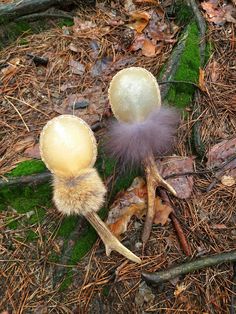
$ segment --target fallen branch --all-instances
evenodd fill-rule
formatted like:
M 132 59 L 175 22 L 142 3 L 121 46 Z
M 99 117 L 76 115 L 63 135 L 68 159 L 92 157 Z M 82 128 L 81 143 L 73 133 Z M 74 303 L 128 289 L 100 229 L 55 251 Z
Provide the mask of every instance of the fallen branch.
M 167 191 L 161 190 L 161 196 L 164 202 L 168 204 L 171 208 L 173 208 L 173 212 L 171 212 L 169 216 L 171 220 L 176 233 L 182 249 L 186 255 L 187 256 L 191 256 L 191 249 L 183 230 L 181 225 L 179 221 L 176 216 L 174 209 L 166 192 Z
M 25 176 L 14 177 L 2 179 L 0 181 L 0 188 L 3 187 L 8 187 L 14 185 L 19 185 L 32 184 L 36 185 L 44 183 L 49 181 L 51 178 L 52 177 L 50 172 L 46 171 L 41 173 Z
M 236 261 L 236 250 L 231 251 L 226 253 L 222 253 L 211 256 L 198 259 L 194 261 L 185 263 L 163 271 L 151 273 L 149 272 L 142 272 L 142 278 L 146 281 L 153 284 L 159 284 L 168 281 L 181 275 L 185 275 L 201 269 L 204 268 L 209 267 L 223 263 Z

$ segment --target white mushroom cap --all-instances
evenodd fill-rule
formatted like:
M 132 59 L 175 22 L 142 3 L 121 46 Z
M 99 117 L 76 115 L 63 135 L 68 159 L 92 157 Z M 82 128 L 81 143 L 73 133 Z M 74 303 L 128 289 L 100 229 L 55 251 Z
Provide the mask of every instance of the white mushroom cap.
M 144 121 L 151 112 L 155 109 L 161 106 L 161 99 L 160 90 L 157 82 L 154 76 L 150 72 L 143 68 L 139 67 L 130 67 L 120 71 L 115 75 L 110 83 L 108 94 L 111 108 L 116 118 L 121 121 L 130 123 L 135 122 L 139 122 Z
M 82 169 L 93 167 L 96 160 L 97 150 L 96 140 L 92 131 L 85 121 L 77 117 L 70 115 L 61 115 L 49 121 L 42 130 L 40 137 L 40 151 L 42 159 L 49 170 L 57 175 L 65 177 L 70 177 L 77 176 Z

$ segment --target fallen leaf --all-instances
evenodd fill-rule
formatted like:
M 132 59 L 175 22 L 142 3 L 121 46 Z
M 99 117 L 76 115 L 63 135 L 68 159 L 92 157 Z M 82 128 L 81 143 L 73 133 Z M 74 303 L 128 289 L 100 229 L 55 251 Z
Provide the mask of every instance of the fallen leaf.
M 199 68 L 199 82 L 198 84 L 200 89 L 204 92 L 206 92 L 205 77 L 205 71 L 203 69 Z
M 142 50 L 142 54 L 147 57 L 151 57 L 155 56 L 155 51 L 156 47 L 149 39 L 145 39 L 143 43 Z
M 115 201 L 112 205 L 109 211 L 108 217 L 106 222 L 108 226 L 114 235 L 119 238 L 120 235 L 126 231 L 129 222 L 132 216 L 142 217 L 145 214 L 147 206 L 146 203 L 146 196 L 147 192 L 146 189 L 146 185 L 143 179 L 137 176 L 134 180 L 131 186 L 127 190 L 126 192 L 120 193 L 117 196 Z
M 221 178 L 221 182 L 224 186 L 228 186 L 229 187 L 234 185 L 235 183 L 235 178 L 234 178 L 231 176 L 227 175 L 223 175 Z
M 134 11 L 136 12 L 131 12 L 130 15 L 131 18 L 134 22 L 127 25 L 129 27 L 136 30 L 138 33 L 142 33 L 142 32 L 148 24 L 150 19 L 150 14 L 144 11 Z
M 234 138 L 230 140 L 224 140 L 210 148 L 209 152 L 207 154 L 207 159 L 208 157 L 207 163 L 207 167 L 212 168 L 218 166 L 219 166 L 228 159 L 234 155 L 235 155 L 236 151 L 236 138 Z
M 212 22 L 217 25 L 222 25 L 226 22 L 229 22 L 236 23 L 236 20 L 232 15 L 236 13 L 236 9 L 231 5 L 227 5 L 219 7 L 218 5 L 218 1 L 214 1 L 212 0 L 207 2 L 205 1 L 201 3 L 202 8 L 206 11 L 206 19 L 210 22 Z
M 212 82 L 216 82 L 218 80 L 220 73 L 220 66 L 218 62 L 214 60 L 208 64 L 207 67 L 207 71 L 209 74 Z
M 170 213 L 174 210 L 167 204 L 163 203 L 161 199 L 158 197 L 156 197 L 155 202 L 155 210 L 154 223 L 157 224 L 165 225 L 167 223 Z
M 102 75 L 103 72 L 108 71 L 110 67 L 112 62 L 112 58 L 110 57 L 102 57 L 101 59 L 97 60 L 95 64 L 92 67 L 90 71 L 91 71 L 91 75 L 92 77 L 96 77 Z
M 175 156 L 171 157 L 165 157 L 160 161 L 158 163 L 158 167 L 160 168 L 161 176 L 166 177 L 173 174 L 180 174 L 188 172 L 193 172 L 193 164 L 194 158 L 192 157 L 188 157 Z M 175 189 L 178 198 L 185 199 L 190 197 L 192 192 L 193 186 L 193 176 L 189 175 L 185 176 L 181 175 L 182 176 L 178 176 L 171 178 L 167 178 L 167 182 Z
M 27 148 L 24 152 L 24 156 L 32 158 L 39 159 L 41 158 L 39 147 L 39 143 L 36 144 L 31 147 Z
M 27 136 L 18 141 L 16 143 L 13 147 L 13 150 L 16 152 L 14 153 L 19 153 L 24 151 L 25 149 L 34 145 L 35 141 L 33 136 Z
M 76 74 L 81 75 L 85 72 L 85 67 L 82 63 L 72 60 L 70 60 L 69 63 L 70 67 L 71 65 L 72 73 Z
M 188 288 L 188 285 L 186 285 L 183 283 L 179 284 L 178 285 L 177 283 L 176 288 L 174 292 L 174 296 L 177 297 L 184 291 Z

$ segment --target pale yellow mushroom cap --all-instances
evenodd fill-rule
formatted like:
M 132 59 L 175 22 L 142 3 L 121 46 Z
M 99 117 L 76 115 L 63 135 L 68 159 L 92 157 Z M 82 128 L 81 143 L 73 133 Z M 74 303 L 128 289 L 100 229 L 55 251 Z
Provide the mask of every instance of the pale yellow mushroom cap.
M 42 130 L 40 137 L 40 151 L 42 159 L 49 170 L 57 175 L 65 177 L 70 177 L 77 176 L 82 169 L 93 167 L 97 154 L 97 147 L 94 135 L 92 131 L 85 121 L 77 117 L 70 115 L 61 115 L 49 121 Z
M 115 75 L 110 83 L 108 94 L 109 99 L 112 111 L 117 119 L 123 122 L 139 122 L 144 121 L 151 112 L 155 109 L 161 106 L 161 99 L 160 90 L 157 82 L 154 76 L 150 72 L 143 68 L 139 67 L 130 67 L 120 71 Z

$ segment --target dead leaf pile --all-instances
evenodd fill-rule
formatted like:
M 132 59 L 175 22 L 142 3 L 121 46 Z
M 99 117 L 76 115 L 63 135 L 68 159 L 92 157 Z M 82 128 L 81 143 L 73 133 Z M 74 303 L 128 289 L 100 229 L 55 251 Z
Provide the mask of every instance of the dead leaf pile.
M 131 23 L 127 24 L 126 26 L 133 29 L 135 32 L 134 40 L 132 44 L 129 48 L 130 51 L 136 51 L 141 49 L 143 55 L 147 57 L 152 57 L 161 53 L 165 43 L 174 43 L 177 41 L 173 38 L 177 32 L 179 28 L 172 22 L 168 24 L 165 20 L 164 12 L 160 9 L 154 9 L 156 10 L 144 11 L 139 11 L 131 12 L 130 15 Z
M 231 4 L 219 6 L 219 1 L 215 0 L 211 0 L 209 1 L 205 1 L 201 3 L 201 5 L 203 9 L 206 13 L 206 19 L 210 22 L 212 22 L 217 25 L 223 25 L 227 22 L 236 23 L 236 19 L 235 19 L 234 15 L 236 15 L 236 9 Z

